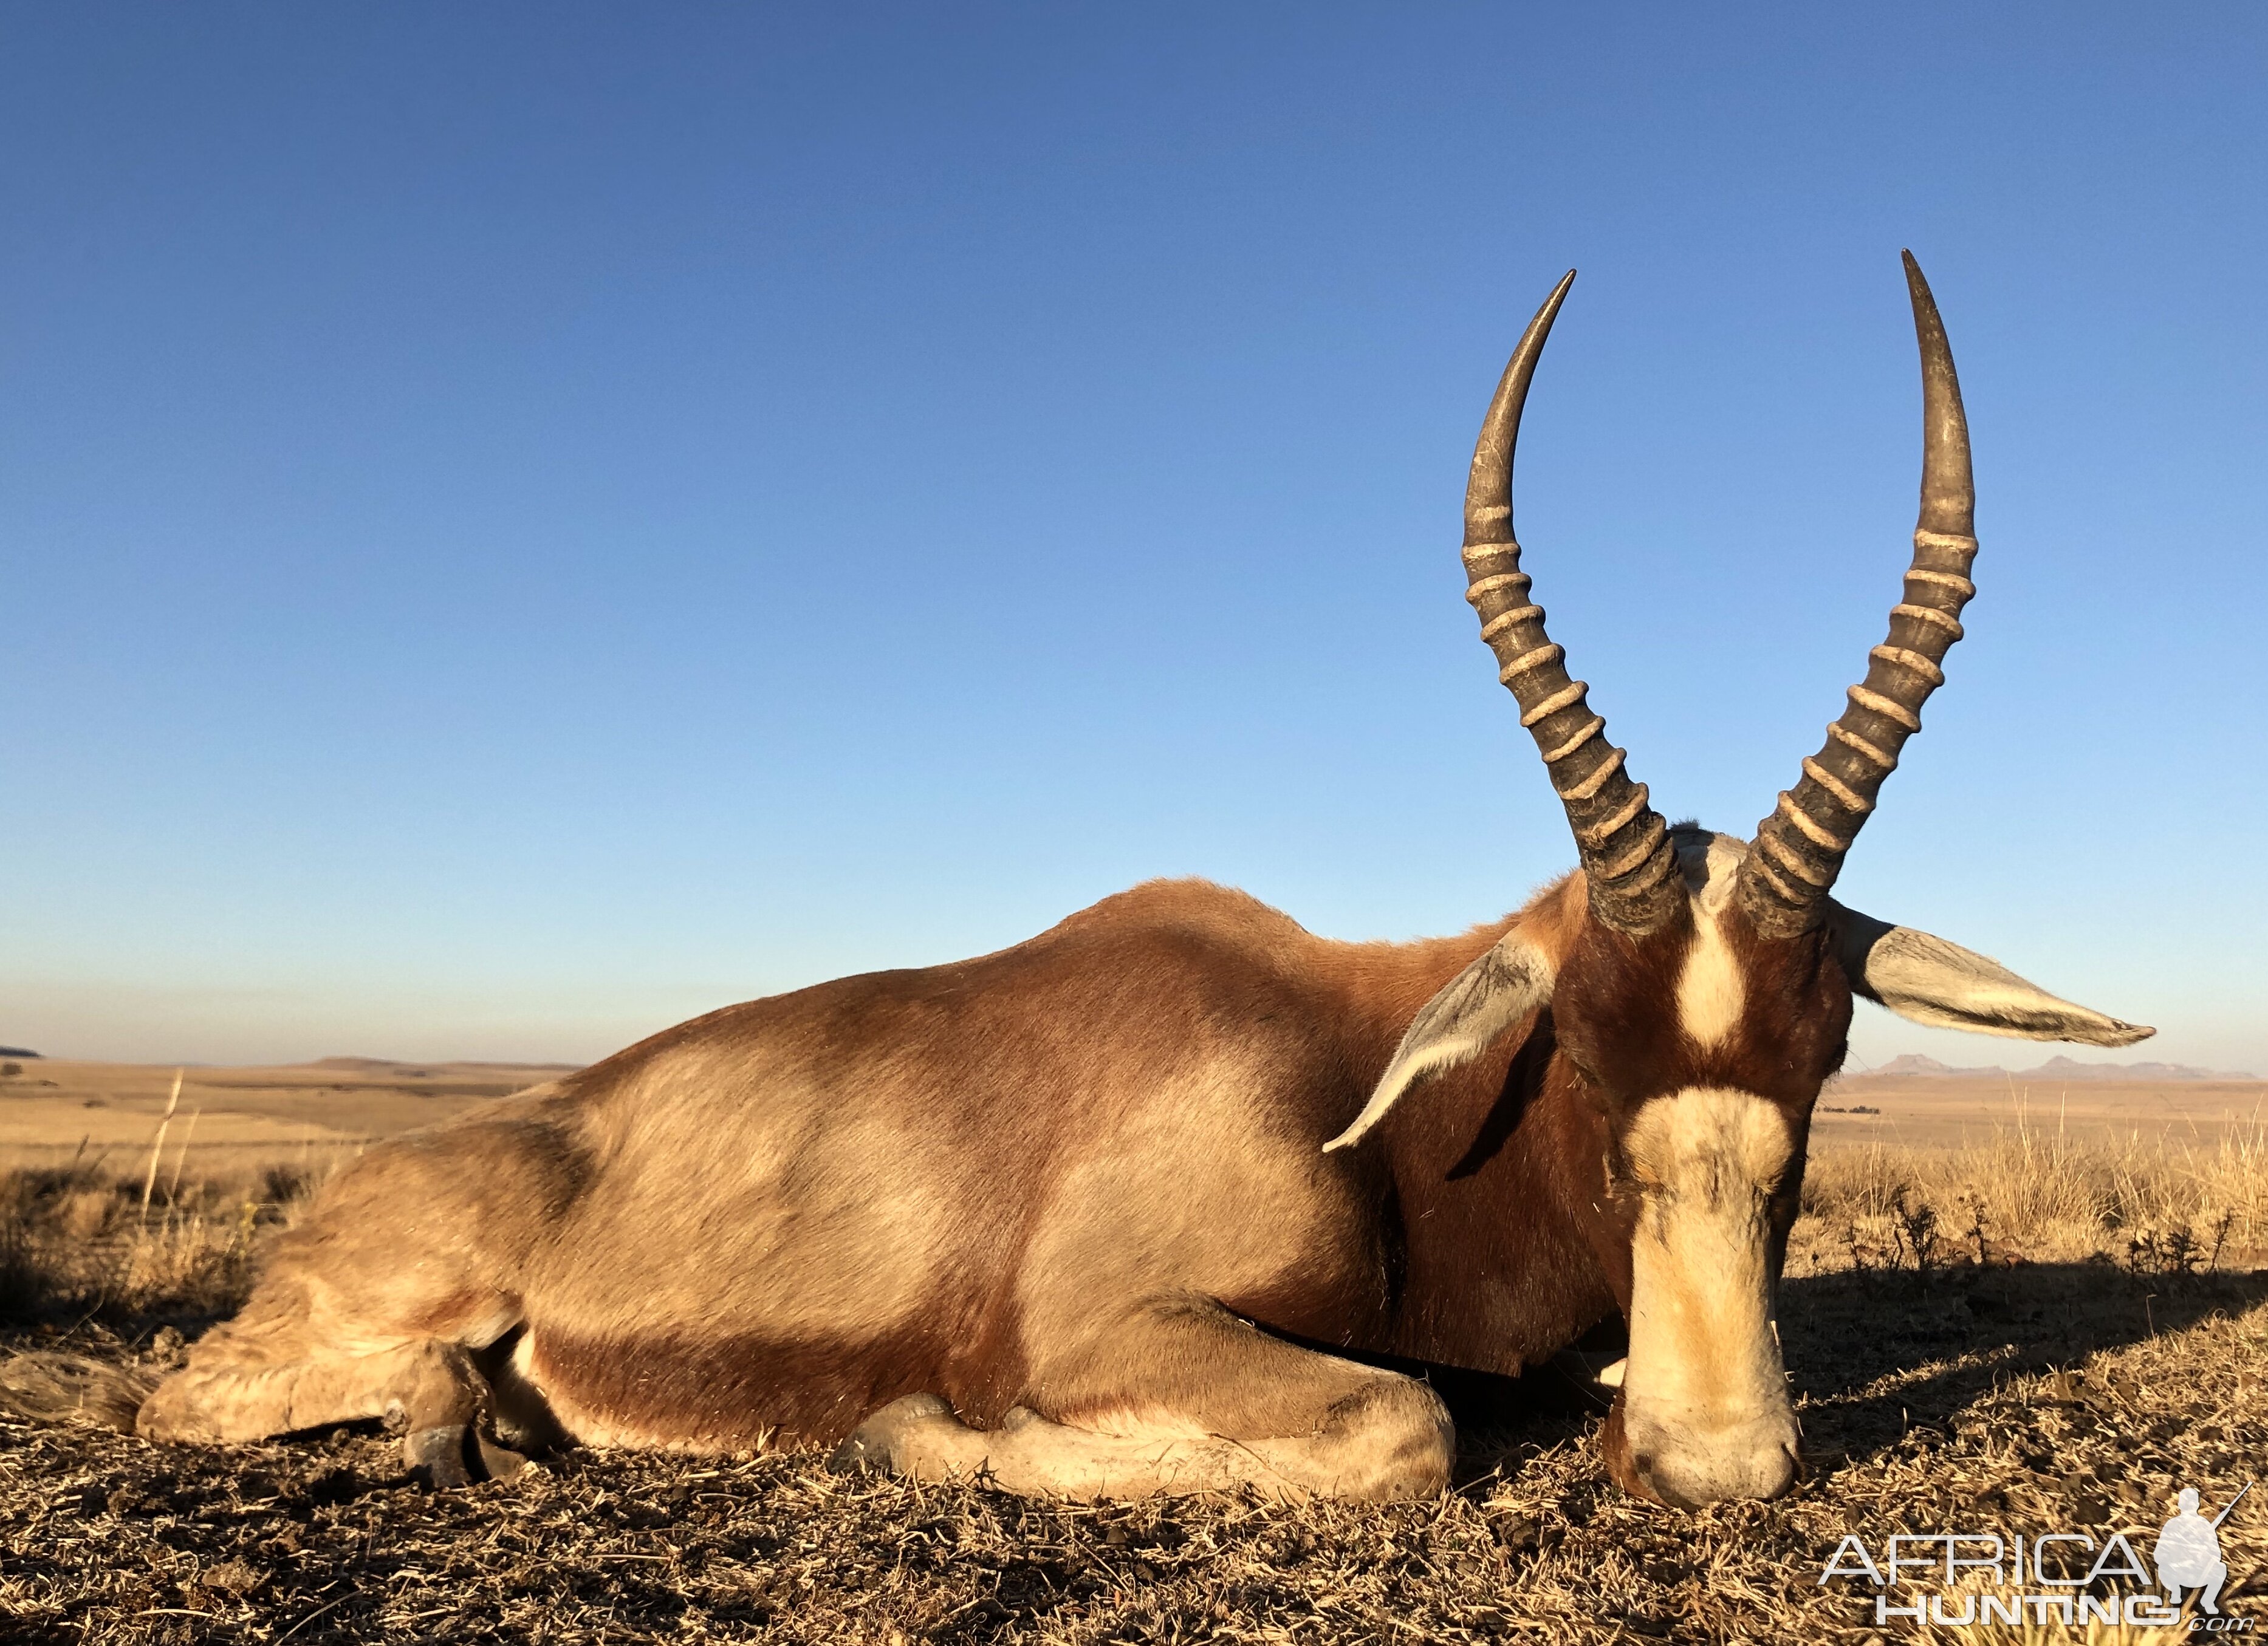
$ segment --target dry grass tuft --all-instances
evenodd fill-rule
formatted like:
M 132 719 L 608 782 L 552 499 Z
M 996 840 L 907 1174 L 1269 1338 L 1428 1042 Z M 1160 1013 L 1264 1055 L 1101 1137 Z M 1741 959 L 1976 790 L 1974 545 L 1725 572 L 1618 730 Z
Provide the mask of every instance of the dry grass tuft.
M 1870 1588 L 1818 1576 L 1845 1533 L 2077 1527 L 2154 1534 L 2181 1484 L 2226 1503 L 2268 1450 L 2268 1275 L 2230 1272 L 2261 1240 L 2259 1176 L 2242 1153 L 2162 1157 L 2019 1137 L 1965 1156 L 1828 1151 L 1816 1161 L 1784 1299 L 1783 1326 L 1812 1473 L 1786 1500 L 1683 1514 L 1633 1502 L 1606 1482 L 1593 1444 L 1596 1419 L 1547 1374 L 1459 1395 L 1467 1451 L 1458 1488 L 1438 1503 L 1277 1508 L 1230 1496 L 1094 1507 L 829 1473 L 808 1454 L 693 1459 L 578 1451 L 461 1494 L 421 1495 L 405 1481 L 395 1446 L 366 1427 L 233 1451 L 152 1446 L 128 1437 L 0 1420 L 0 1636 L 29 1642 L 387 1641 L 1197 1642 L 1733 1640 L 2040 1642 L 2110 1639 L 2082 1629 L 1877 1631 Z M 138 1189 L 55 1174 L 5 1186 L 0 1244 L 18 1325 L 0 1346 L 81 1355 L 151 1376 L 179 1358 L 182 1334 L 241 1295 L 248 1253 L 285 1211 L 257 1185 L 194 1186 L 153 1209 L 146 1238 L 131 1228 Z M 2242 1510 L 2221 1529 L 2231 1613 L 2268 1615 L 2268 1512 Z M 2217 1259 L 2205 1235 L 2229 1216 Z
M 2268 1250 L 2268 1126 L 2257 1122 L 2213 1141 L 2172 1146 L 2136 1135 L 2119 1141 L 2075 1140 L 2055 1129 L 2023 1123 L 1997 1129 L 1984 1144 L 1925 1149 L 1873 1143 L 1815 1152 L 1808 1169 L 1797 1250 L 1814 1254 L 1839 1245 L 1839 1266 L 1902 1268 L 2098 1258 L 2148 1273 L 2205 1273 Z
M 140 1204 L 141 1186 L 104 1176 L 93 1167 L 70 1166 L 0 1172 L 0 1319 L 69 1314 L 115 1321 L 156 1317 L 202 1319 L 232 1312 L 248 1294 L 260 1237 L 288 1218 L 306 1185 L 287 1174 L 281 1180 L 290 1195 L 276 1198 L 278 1173 L 269 1171 L 260 1184 L 203 1180 L 163 1191 L 146 1209 Z

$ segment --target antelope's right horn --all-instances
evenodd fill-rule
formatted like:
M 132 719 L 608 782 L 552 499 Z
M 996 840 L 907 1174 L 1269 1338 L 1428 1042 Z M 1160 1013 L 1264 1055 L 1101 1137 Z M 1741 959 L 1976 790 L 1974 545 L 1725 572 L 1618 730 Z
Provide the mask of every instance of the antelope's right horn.
M 1930 289 L 1910 251 L 1903 254 L 1918 338 L 1924 391 L 1925 448 L 1918 518 L 1903 601 L 1892 609 L 1888 639 L 1872 650 L 1867 680 L 1848 690 L 1849 703 L 1816 756 L 1803 761 L 1801 778 L 1760 824 L 1739 880 L 1741 901 L 1764 936 L 1787 937 L 1818 923 L 1843 862 L 1907 738 L 1920 730 L 1919 709 L 1943 676 L 1941 660 L 1963 631 L 1958 615 L 1976 591 L 1968 575 L 1976 552 L 1973 479 L 1967 428 L 1951 350 Z

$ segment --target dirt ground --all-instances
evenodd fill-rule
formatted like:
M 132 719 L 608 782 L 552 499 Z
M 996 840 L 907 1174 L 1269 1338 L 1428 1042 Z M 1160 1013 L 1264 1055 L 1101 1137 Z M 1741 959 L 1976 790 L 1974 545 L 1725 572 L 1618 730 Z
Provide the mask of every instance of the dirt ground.
M 1101 1507 L 1028 1503 L 988 1490 L 834 1475 L 808 1454 L 695 1460 L 578 1451 L 463 1492 L 431 1495 L 408 1483 L 392 1443 L 363 1429 L 232 1451 L 152 1445 L 113 1433 L 0 1422 L 0 1621 L 9 1640 L 134 1642 L 493 1640 L 1066 1641 L 1852 1640 L 1881 1636 L 1863 1580 L 1818 1578 L 1840 1539 L 1856 1532 L 1878 1551 L 1892 1532 L 2125 1528 L 2145 1550 L 2183 1484 L 2218 1506 L 2260 1471 L 2268 1429 L 2268 1272 L 2154 1280 L 2095 1265 L 2035 1265 L 1992 1271 L 1822 1275 L 1790 1282 L 1784 1327 L 1813 1473 L 1787 1500 L 1683 1513 L 1636 1503 L 1604 1481 L 1580 1391 L 1545 1371 L 1513 1385 L 1448 1385 L 1469 1429 L 1463 1483 L 1442 1502 L 1393 1507 L 1275 1506 L 1224 1498 Z M 2268 1616 L 2268 1512 L 2239 1510 L 2222 1529 L 2228 1613 Z M 152 1331 L 86 1326 L 14 1334 L 10 1343 L 152 1358 Z
M 2169 1126 L 2156 1151 L 2036 1141 L 1901 1154 L 1867 1141 L 1820 1142 L 1784 1292 L 1781 1328 L 1804 1434 L 1808 1474 L 1786 1500 L 1683 1513 L 1634 1502 L 1607 1483 L 1594 1447 L 1603 1394 L 1570 1364 L 1512 1380 L 1437 1372 L 1464 1441 L 1459 1484 L 1440 1502 L 1399 1506 L 1276 1505 L 1226 1497 L 1108 1506 L 1022 1502 L 975 1483 L 946 1488 L 834 1473 L 808 1453 L 696 1459 L 570 1451 L 505 1480 L 437 1496 L 409 1482 L 393 1443 L 367 1426 L 232 1451 L 151 1444 L 109 1431 L 0 1419 L 0 1639 L 14 1642 L 800 1641 L 1885 1641 L 1917 1635 L 1911 1621 L 1877 1625 L 1871 1584 L 1821 1574 L 1844 1538 L 1947 1532 L 2127 1533 L 2145 1554 L 2183 1485 L 2215 1510 L 2268 1467 L 2268 1306 L 2258 1140 L 2204 1152 Z M 240 1293 L 263 1228 L 290 1213 L 201 1183 L 141 1217 L 135 1201 L 170 1071 L 107 1088 L 144 1128 L 120 1182 L 57 1165 L 16 1173 L 0 1350 L 60 1348 L 158 1370 Z M 436 1088 L 517 1080 L 501 1071 L 370 1069 L 204 1084 L 217 1109 L 328 1128 L 350 1150 L 350 1103 L 362 1104 L 361 1136 L 477 1097 Z M 2221 1526 L 2226 1612 L 2268 1626 L 2268 1481 Z M 2069 1631 L 2052 1622 L 2024 1630 L 1921 1628 L 1918 1639 L 2175 1639 L 2172 1631 Z M 2024 1198 L 2026 1162 L 2064 1198 Z

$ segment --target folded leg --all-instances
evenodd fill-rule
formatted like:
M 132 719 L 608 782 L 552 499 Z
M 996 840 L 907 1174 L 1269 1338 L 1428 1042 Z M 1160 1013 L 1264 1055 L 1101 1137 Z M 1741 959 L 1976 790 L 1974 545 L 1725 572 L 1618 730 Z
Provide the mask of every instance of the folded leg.
M 1425 1384 L 1273 1339 L 1205 1299 L 1176 1299 L 1147 1304 L 1035 1375 L 1025 1405 L 988 1431 L 967 1427 L 934 1395 L 910 1396 L 873 1415 L 836 1454 L 839 1463 L 883 1466 L 928 1480 L 985 1473 L 1007 1490 L 1086 1499 L 1136 1497 L 1248 1487 L 1290 1502 L 1318 1496 L 1393 1500 L 1432 1495 L 1447 1485 L 1454 1453 L 1454 1433 L 1445 1406 Z
M 401 1437 L 405 1460 L 421 1477 L 438 1488 L 463 1485 L 472 1478 L 468 1465 L 475 1447 L 490 1473 L 504 1473 L 519 1460 L 494 1444 L 490 1390 L 462 1347 L 428 1338 L 357 1353 L 320 1349 L 303 1343 L 248 1341 L 239 1336 L 199 1345 L 188 1365 L 162 1383 L 140 1409 L 136 1428 L 151 1438 L 212 1442 L 240 1441 L 356 1420 L 379 1418 Z

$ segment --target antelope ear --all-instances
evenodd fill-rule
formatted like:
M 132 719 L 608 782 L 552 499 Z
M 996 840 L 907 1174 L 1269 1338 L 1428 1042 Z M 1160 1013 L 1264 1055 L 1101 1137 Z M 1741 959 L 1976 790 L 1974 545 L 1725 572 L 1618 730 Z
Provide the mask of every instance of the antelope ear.
M 1350 1147 L 1362 1139 L 1410 1087 L 1431 1074 L 1469 1062 L 1551 996 L 1557 965 L 1548 954 L 1516 931 L 1507 935 L 1462 971 L 1419 1010 L 1365 1107 L 1346 1129 L 1322 1146 L 1326 1152 Z
M 1917 1023 L 2014 1038 L 2123 1047 L 2153 1036 L 2154 1028 L 2127 1023 L 2054 996 L 1984 956 L 1920 930 L 1891 925 L 1830 900 L 1830 930 L 1845 971 L 1854 991 Z

